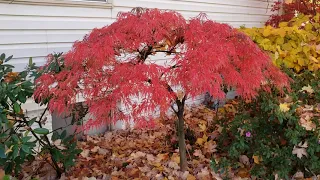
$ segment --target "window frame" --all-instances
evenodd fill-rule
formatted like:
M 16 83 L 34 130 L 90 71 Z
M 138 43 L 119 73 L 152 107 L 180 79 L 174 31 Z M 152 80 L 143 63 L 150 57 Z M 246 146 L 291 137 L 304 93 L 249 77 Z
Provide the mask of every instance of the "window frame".
M 113 7 L 112 4 L 112 0 L 108 0 L 105 2 L 99 1 L 81 0 L 83 1 L 77 0 L 0 0 L 0 3 L 13 4 L 21 4 L 32 5 L 51 6 L 70 7 L 76 7 L 93 8 L 108 9 Z

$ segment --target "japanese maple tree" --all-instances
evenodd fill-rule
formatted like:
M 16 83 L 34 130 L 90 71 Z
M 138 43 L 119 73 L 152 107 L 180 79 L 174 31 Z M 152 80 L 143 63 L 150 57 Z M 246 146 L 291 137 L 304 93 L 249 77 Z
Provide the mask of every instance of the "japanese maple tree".
M 311 17 L 315 16 L 316 14 L 320 12 L 320 4 L 319 0 L 289 0 L 284 2 L 280 1 L 276 1 L 272 6 L 272 7 L 271 11 L 276 12 L 280 12 L 271 15 L 269 20 L 265 24 L 268 25 L 275 27 L 279 27 L 279 23 L 282 22 L 287 22 L 289 21 L 295 16 L 299 13 L 307 15 L 311 15 Z
M 37 86 L 35 94 L 35 99 L 42 100 L 50 97 L 49 108 L 58 113 L 62 113 L 72 109 L 73 104 L 75 104 L 77 95 L 82 94 L 90 112 L 94 117 L 85 125 L 89 127 L 100 125 L 105 122 L 114 123 L 118 120 L 133 120 L 137 123 L 150 121 L 155 112 L 173 110 L 178 120 L 180 163 L 181 170 L 185 171 L 187 167 L 183 117 L 186 99 L 208 92 L 216 98 L 225 98 L 224 87 L 234 87 L 237 94 L 245 98 L 251 98 L 257 95 L 262 83 L 270 83 L 281 89 L 288 86 L 288 78 L 272 64 L 267 54 L 261 51 L 247 36 L 226 24 L 221 24 L 207 19 L 202 13 L 197 17 L 187 21 L 181 14 L 171 11 L 164 11 L 156 9 L 145 9 L 137 8 L 130 12 L 121 13 L 113 24 L 99 29 L 95 29 L 81 41 L 75 42 L 72 49 L 64 57 L 64 61 L 56 61 L 64 68 L 57 73 L 51 71 L 46 73 L 36 80 Z M 170 58 L 170 65 L 159 65 L 149 61 L 150 56 L 164 52 Z M 47 66 L 52 64 L 53 58 L 49 58 Z

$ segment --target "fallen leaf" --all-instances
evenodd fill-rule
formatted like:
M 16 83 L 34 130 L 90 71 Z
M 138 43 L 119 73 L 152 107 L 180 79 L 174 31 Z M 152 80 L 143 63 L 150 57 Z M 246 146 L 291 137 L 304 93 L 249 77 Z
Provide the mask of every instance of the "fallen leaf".
M 202 151 L 198 149 L 196 149 L 193 154 L 195 156 L 200 158 L 201 159 L 205 158 L 203 154 L 202 155 Z
M 84 149 L 80 154 L 82 157 L 87 158 L 89 155 L 90 151 L 88 149 Z
M 256 155 L 253 155 L 252 157 L 254 161 L 255 164 L 260 164 L 260 161 L 262 161 L 262 158 Z
M 178 165 L 180 162 L 180 157 L 177 153 L 173 153 L 173 154 L 171 158 L 172 161 L 177 163 Z
M 304 179 L 304 173 L 300 171 L 299 171 L 295 173 L 293 177 L 294 179 L 299 180 L 299 179 L 302 180 Z
M 294 146 L 292 153 L 292 154 L 296 154 L 299 159 L 300 159 L 304 156 L 308 157 L 306 156 L 308 156 L 306 149 L 308 146 L 307 142 L 306 141 L 303 145 L 302 142 L 301 142 L 297 145 L 299 146 Z
M 238 173 L 237 171 L 237 175 L 241 177 L 242 178 L 249 178 L 250 176 L 249 170 L 246 168 L 239 168 Z
M 146 153 L 139 151 L 135 153 L 131 153 L 131 155 L 130 156 L 135 159 L 140 158 L 146 156 Z
M 217 145 L 215 144 L 214 143 L 211 139 L 210 141 L 206 142 L 205 143 L 203 148 L 206 155 L 208 152 L 209 154 L 218 151 L 216 149 Z
M 207 167 L 206 167 L 202 169 L 201 170 L 197 175 L 198 179 L 204 179 L 202 180 L 206 179 L 207 180 L 212 179 L 210 175 L 210 172 L 209 172 Z
M 300 115 L 300 119 L 299 122 L 300 126 L 304 127 L 307 131 L 312 131 L 316 129 L 316 125 L 312 120 L 313 114 L 308 112 L 304 113 Z
M 177 162 L 171 161 L 168 163 L 169 168 L 175 169 L 176 170 L 180 169 L 180 167 Z
M 310 94 L 314 93 L 314 91 L 310 85 L 306 86 L 302 87 L 303 88 L 299 91 L 305 91 L 309 93 Z
M 197 138 L 196 144 L 200 145 L 201 146 L 207 141 L 208 137 L 204 134 L 202 138 Z
M 190 174 L 189 173 L 186 179 L 187 180 L 196 180 L 196 177 Z
M 128 170 L 127 169 L 126 173 L 128 176 L 128 177 L 132 178 L 136 178 L 140 177 L 141 170 L 140 172 L 140 170 L 136 168 L 133 168 Z
M 101 148 L 98 149 L 98 154 L 102 155 L 106 155 L 108 152 L 108 150 Z
M 95 152 L 93 153 L 99 152 L 97 151 L 101 148 L 98 146 L 94 146 L 91 150 L 91 152 Z
M 200 129 L 200 132 L 205 132 L 206 130 L 206 124 L 204 123 L 199 123 L 198 125 Z
M 244 164 L 245 165 L 250 165 L 250 163 L 249 158 L 245 155 L 241 155 L 239 158 L 240 163 Z
M 288 112 L 290 110 L 289 105 L 288 103 L 280 103 L 279 107 L 281 112 Z

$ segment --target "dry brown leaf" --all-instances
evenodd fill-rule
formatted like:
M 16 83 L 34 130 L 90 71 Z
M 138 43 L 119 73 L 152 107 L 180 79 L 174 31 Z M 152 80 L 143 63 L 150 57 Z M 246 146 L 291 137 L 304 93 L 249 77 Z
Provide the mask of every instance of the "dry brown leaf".
M 240 163 L 244 164 L 245 165 L 250 165 L 250 161 L 248 157 L 245 155 L 241 155 L 239 158 Z
M 262 161 L 262 158 L 260 156 L 254 155 L 252 157 L 253 159 L 255 164 L 260 164 L 260 161 Z
M 212 176 L 211 176 L 209 171 L 207 167 L 206 167 L 202 169 L 201 170 L 197 175 L 198 179 L 202 179 L 205 180 L 203 179 L 207 180 L 211 180 L 212 178 Z
M 187 180 L 196 180 L 196 177 L 190 174 L 189 173 L 186 179 Z
M 102 155 L 106 155 L 109 151 L 107 149 L 99 148 L 98 150 L 98 154 Z
M 83 149 L 81 153 L 80 154 L 82 157 L 87 158 L 89 155 L 90 151 L 87 149 Z
M 193 154 L 195 156 L 201 158 L 199 159 L 204 159 L 205 158 L 204 155 L 203 155 L 201 150 L 200 149 L 196 149 Z
M 216 149 L 217 145 L 215 144 L 214 143 L 212 140 L 209 141 L 204 144 L 204 150 L 205 154 L 209 153 L 209 154 L 218 151 Z
M 237 175 L 241 177 L 242 178 L 249 178 L 250 176 L 249 170 L 246 168 L 239 168 Z
M 176 170 L 180 169 L 180 167 L 177 162 L 173 161 L 171 161 L 168 163 L 168 167 Z
M 300 157 L 300 159 L 304 156 L 308 157 L 306 156 L 308 156 L 306 149 L 308 147 L 308 143 L 306 141 L 303 145 L 302 142 L 300 142 L 296 147 L 295 145 L 292 151 L 292 154 L 296 154 L 299 159 Z
M 173 156 L 172 154 L 171 160 L 177 163 L 178 165 L 180 162 L 180 158 L 179 154 L 175 153 L 173 153 Z

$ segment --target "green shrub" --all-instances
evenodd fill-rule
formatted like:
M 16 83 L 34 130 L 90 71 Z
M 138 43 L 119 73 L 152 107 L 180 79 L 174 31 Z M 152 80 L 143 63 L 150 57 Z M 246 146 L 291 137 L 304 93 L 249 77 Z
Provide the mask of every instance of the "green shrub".
M 14 66 L 6 63 L 13 57 L 11 56 L 6 58 L 5 54 L 1 54 L 0 59 L 0 159 L 0 167 L 4 168 L 6 174 L 11 174 L 13 171 L 16 175 L 21 172 L 22 164 L 27 161 L 32 160 L 39 154 L 46 154 L 51 157 L 51 161 L 48 161 L 57 172 L 59 177 L 63 172 L 74 164 L 74 159 L 82 151 L 76 148 L 76 141 L 73 141 L 73 136 L 66 136 L 66 132 L 64 131 L 60 134 L 55 131 L 50 132 L 49 130 L 43 127 L 44 120 L 44 115 L 47 110 L 47 107 L 40 117 L 30 118 L 25 115 L 21 107 L 22 104 L 26 103 L 26 100 L 32 96 L 34 91 L 34 85 L 30 79 L 37 78 L 40 72 L 31 59 L 26 70 L 21 72 L 13 72 Z M 48 135 L 52 133 L 52 141 L 49 140 Z M 41 152 L 38 152 L 37 143 L 41 148 Z M 35 124 L 39 128 L 33 128 Z M 43 102 L 41 103 L 45 104 L 48 102 Z
M 218 140 L 218 145 L 219 153 L 226 154 L 223 158 L 212 161 L 212 167 L 214 171 L 223 174 L 226 178 L 229 171 L 239 171 L 239 169 L 244 169 L 249 172 L 251 176 L 255 176 L 264 179 L 274 179 L 275 174 L 282 178 L 287 179 L 291 177 L 298 171 L 303 172 L 306 177 L 320 174 L 320 128 L 319 124 L 320 116 L 320 71 L 314 72 L 305 71 L 298 75 L 287 70 L 287 72 L 293 80 L 292 87 L 292 91 L 284 95 L 280 95 L 274 88 L 271 95 L 262 91 L 257 98 L 248 103 L 241 99 L 237 107 L 238 111 L 233 120 L 223 119 L 219 122 L 223 128 L 221 135 Z M 249 161 L 239 160 L 240 157 L 247 157 Z

